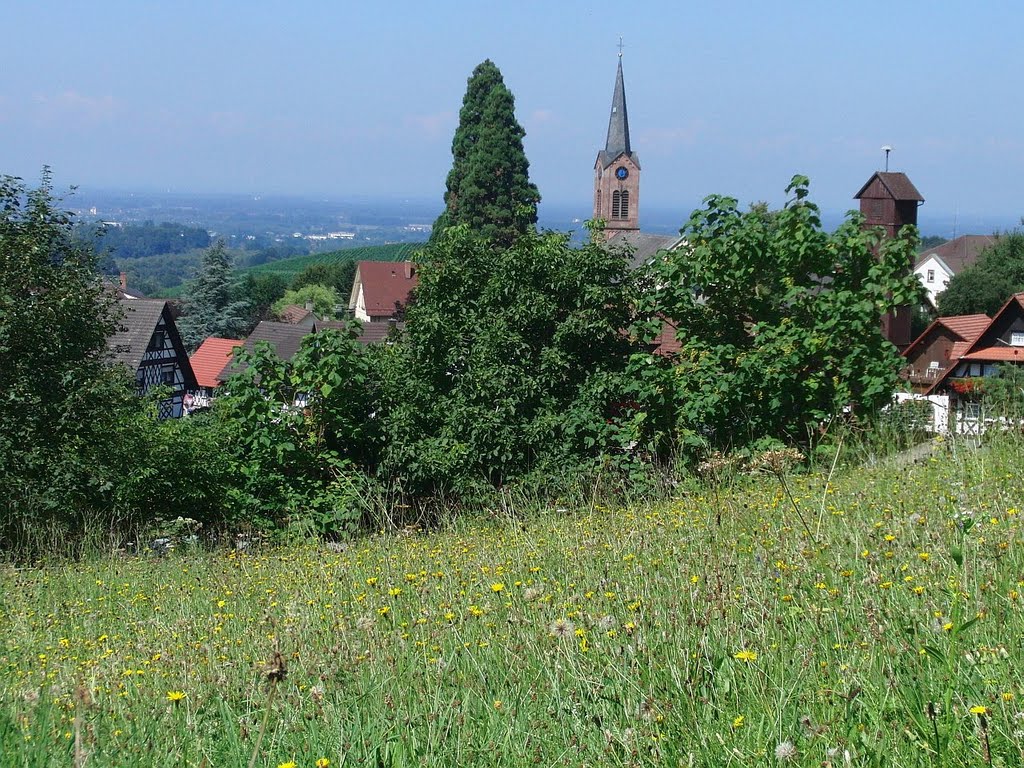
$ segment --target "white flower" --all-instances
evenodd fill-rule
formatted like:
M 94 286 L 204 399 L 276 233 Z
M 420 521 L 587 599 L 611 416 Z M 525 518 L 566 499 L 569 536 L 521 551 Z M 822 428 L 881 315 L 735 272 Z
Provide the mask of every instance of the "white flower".
M 778 761 L 785 762 L 794 759 L 797 754 L 797 747 L 790 741 L 786 740 L 778 744 L 775 749 L 775 756 Z

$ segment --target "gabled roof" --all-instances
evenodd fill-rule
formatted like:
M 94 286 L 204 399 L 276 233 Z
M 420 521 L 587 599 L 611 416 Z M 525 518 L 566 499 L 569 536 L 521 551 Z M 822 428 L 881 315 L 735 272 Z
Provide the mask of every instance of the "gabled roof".
M 309 310 L 296 304 L 292 304 L 285 307 L 279 314 L 279 319 L 283 322 L 293 324 L 299 324 L 305 322 L 313 313 Z
M 605 148 L 599 154 L 598 159 L 603 168 L 607 168 L 619 157 L 624 154 L 630 157 L 637 167 L 640 168 L 638 157 L 631 152 L 628 119 L 621 59 L 620 55 L 618 65 Z
M 639 268 L 658 252 L 664 250 L 674 250 L 684 241 L 680 235 L 664 235 L 645 233 L 635 230 L 619 230 L 609 232 L 606 241 L 607 245 L 614 247 L 629 247 L 632 251 L 630 265 L 631 269 Z
M 1010 313 L 1024 314 L 1024 291 L 1014 295 L 1004 303 L 986 327 L 967 348 L 956 357 L 951 353 L 951 359 L 991 362 L 1024 362 L 1024 347 L 1010 347 L 1000 342 L 994 330 L 999 327 L 1004 316 Z M 951 365 L 926 394 L 936 391 L 951 376 L 958 366 Z
M 987 315 L 981 314 L 940 317 L 933 321 L 902 353 L 903 357 L 910 358 L 915 350 L 928 338 L 936 328 L 944 326 L 954 334 L 959 337 L 959 341 L 954 342 L 954 351 L 956 344 L 968 345 L 977 339 L 980 334 L 989 326 L 990 319 Z M 951 359 L 955 359 L 954 354 L 951 352 Z
M 901 201 L 912 201 L 923 202 L 924 198 L 905 174 L 901 172 L 879 172 L 873 174 L 854 197 L 854 199 L 860 199 L 875 180 L 878 179 L 890 198 Z
M 133 372 L 137 370 L 147 349 L 167 302 L 161 299 L 121 299 L 117 303 L 124 313 L 124 317 L 120 319 L 118 329 L 108 338 L 108 346 L 113 362 L 124 364 Z
M 214 388 L 221 384 L 220 375 L 232 357 L 234 348 L 244 344 L 244 340 L 227 339 L 214 337 L 210 337 L 205 340 L 190 358 L 191 364 L 199 386 Z
M 990 235 L 964 235 L 923 252 L 919 256 L 914 270 L 919 268 L 931 258 L 937 258 L 954 276 L 966 268 L 975 264 L 982 250 L 996 244 L 998 236 Z
M 283 360 L 290 360 L 298 350 L 304 337 L 313 332 L 311 327 L 265 320 L 259 323 L 241 346 L 248 352 L 253 352 L 257 343 L 262 342 L 268 342 L 277 356 Z M 224 381 L 231 375 L 241 372 L 246 366 L 238 364 L 231 359 L 218 374 L 218 379 Z
M 972 342 L 978 338 L 988 326 L 992 319 L 984 314 L 967 315 L 944 317 L 937 319 L 960 336 L 964 341 Z
M 415 266 L 410 262 L 359 261 L 349 307 L 354 310 L 359 287 L 362 287 L 366 312 L 369 316 L 386 318 L 394 316 L 397 304 L 404 305 L 408 303 L 409 294 L 418 284 L 418 275 Z
M 363 344 L 379 343 L 385 341 L 393 329 L 403 327 L 404 323 L 397 323 L 393 326 L 389 323 L 363 323 L 356 340 Z M 350 324 L 344 321 L 319 321 L 314 324 L 314 332 L 330 329 L 345 330 Z

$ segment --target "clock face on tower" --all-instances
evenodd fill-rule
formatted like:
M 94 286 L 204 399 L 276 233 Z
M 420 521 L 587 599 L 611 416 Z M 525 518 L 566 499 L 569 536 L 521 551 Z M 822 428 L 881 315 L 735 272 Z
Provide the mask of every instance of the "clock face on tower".
M 624 180 L 628 177 L 629 173 L 627 168 L 621 166 L 616 169 L 615 173 L 616 177 L 620 180 Z

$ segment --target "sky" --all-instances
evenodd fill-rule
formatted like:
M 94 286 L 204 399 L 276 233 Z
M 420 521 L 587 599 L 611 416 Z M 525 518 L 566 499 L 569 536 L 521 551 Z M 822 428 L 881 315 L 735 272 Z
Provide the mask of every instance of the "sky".
M 617 2 L 453 0 L 275 1 L 8 1 L 0 6 L 0 28 L 5 29 L 0 84 L 0 172 L 37 182 L 43 165 L 51 166 L 58 187 L 295 195 L 316 198 L 441 199 L 466 79 L 479 61 L 493 59 L 515 97 L 533 180 L 546 201 L 590 211 L 595 153 L 604 146 L 620 38 L 632 142 L 642 164 L 641 225 L 645 208 L 679 211 L 680 224 L 707 194 L 781 205 L 788 180 L 797 172 L 811 177 L 811 197 L 826 211 L 845 211 L 871 173 L 884 167 L 883 145 L 893 146 L 889 169 L 905 171 L 926 199 L 921 219 L 967 231 L 997 217 L 1012 227 L 1024 213 L 1024 103 L 1018 86 L 1024 67 L 1024 2 L 986 2 L 699 2 L 684 0 Z

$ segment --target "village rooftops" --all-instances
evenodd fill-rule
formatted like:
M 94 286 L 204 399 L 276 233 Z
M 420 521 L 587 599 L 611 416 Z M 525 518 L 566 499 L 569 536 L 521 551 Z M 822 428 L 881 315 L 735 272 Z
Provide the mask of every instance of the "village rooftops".
M 244 340 L 240 340 L 211 337 L 205 340 L 190 358 L 191 363 L 198 386 L 213 389 L 222 383 L 220 375 L 233 356 L 233 350 L 244 344 Z

